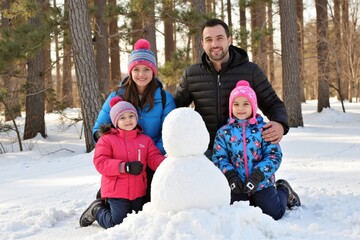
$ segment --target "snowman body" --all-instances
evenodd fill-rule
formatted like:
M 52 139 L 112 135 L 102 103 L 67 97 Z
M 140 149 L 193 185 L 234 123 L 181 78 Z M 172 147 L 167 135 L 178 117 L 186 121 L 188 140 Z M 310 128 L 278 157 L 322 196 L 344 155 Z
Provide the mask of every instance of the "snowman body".
M 227 180 L 220 170 L 204 155 L 209 142 L 209 135 L 204 122 L 199 114 L 191 108 L 178 108 L 169 113 L 164 121 L 162 134 L 164 146 L 168 156 L 161 164 L 156 171 L 152 180 L 151 193 L 151 202 L 153 207 L 159 211 L 179 211 L 192 208 L 203 208 L 207 209 L 220 206 L 229 205 L 230 201 L 230 191 Z

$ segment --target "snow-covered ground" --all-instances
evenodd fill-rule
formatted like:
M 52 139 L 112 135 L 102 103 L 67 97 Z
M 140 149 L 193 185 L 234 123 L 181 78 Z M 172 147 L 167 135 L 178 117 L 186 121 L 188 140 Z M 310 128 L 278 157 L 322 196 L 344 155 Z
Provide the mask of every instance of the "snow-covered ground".
M 82 128 L 80 123 L 65 131 L 61 128 L 59 114 L 46 114 L 47 138 L 43 139 L 39 136 L 31 140 L 23 141 L 24 151 L 19 153 L 14 132 L 8 134 L 0 133 L 1 142 L 0 147 L 5 154 L 0 154 L 0 187 L 1 191 L 0 214 L 0 239 L 34 239 L 38 240 L 59 239 L 172 239 L 282 239 L 360 239 L 360 103 L 345 103 L 346 113 L 342 113 L 340 103 L 331 99 L 331 109 L 326 109 L 321 113 L 316 113 L 316 100 L 302 104 L 305 128 L 292 128 L 281 142 L 284 158 L 276 177 L 287 179 L 301 198 L 303 206 L 293 211 L 287 211 L 282 220 L 276 221 L 265 215 L 257 208 L 249 207 L 247 203 L 242 203 L 210 209 L 190 209 L 178 212 L 156 212 L 147 204 L 142 212 L 129 215 L 122 224 L 106 231 L 94 223 L 91 227 L 80 228 L 78 222 L 81 213 L 94 199 L 100 183 L 100 176 L 95 169 L 92 162 L 93 153 L 85 153 L 84 139 L 78 139 Z M 25 118 L 17 118 L 22 130 Z M 77 115 L 76 110 L 68 109 L 67 113 Z

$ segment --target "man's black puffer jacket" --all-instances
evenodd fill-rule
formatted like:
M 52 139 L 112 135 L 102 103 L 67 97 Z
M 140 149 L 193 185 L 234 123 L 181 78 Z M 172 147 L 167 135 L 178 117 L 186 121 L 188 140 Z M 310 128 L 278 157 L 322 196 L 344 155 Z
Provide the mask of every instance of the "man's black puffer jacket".
M 230 57 L 228 62 L 222 65 L 222 70 L 218 73 L 215 69 L 205 53 L 202 55 L 202 62 L 189 66 L 184 72 L 181 78 L 174 97 L 177 107 L 188 107 L 193 101 L 196 109 L 202 117 L 210 134 L 210 140 L 209 149 L 213 149 L 213 141 L 217 131 L 221 126 L 225 125 L 229 117 L 229 96 L 239 80 L 247 80 L 256 93 L 258 102 L 258 107 L 266 117 L 272 121 L 280 122 L 283 126 L 285 135 L 289 129 L 287 112 L 284 104 L 276 94 L 264 73 L 259 66 L 249 61 L 247 53 L 242 49 L 231 45 L 229 48 Z

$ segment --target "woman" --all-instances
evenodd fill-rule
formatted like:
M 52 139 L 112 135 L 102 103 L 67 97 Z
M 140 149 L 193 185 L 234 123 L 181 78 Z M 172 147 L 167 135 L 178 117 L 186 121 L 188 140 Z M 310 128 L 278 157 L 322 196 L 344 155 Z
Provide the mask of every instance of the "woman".
M 139 117 L 138 124 L 142 129 L 144 134 L 150 136 L 161 153 L 165 155 L 161 134 L 163 121 L 170 111 L 176 108 L 174 100 L 171 94 L 163 89 L 162 84 L 158 78 L 156 78 L 157 70 L 156 60 L 154 55 L 150 48 L 150 43 L 144 39 L 139 39 L 134 46 L 134 50 L 131 52 L 128 65 L 128 76 L 120 84 L 119 88 L 115 91 L 111 92 L 103 105 L 93 128 L 93 138 L 96 143 L 99 137 L 99 130 L 101 125 L 111 123 L 109 112 L 110 112 L 110 100 L 116 96 L 119 96 L 134 105 L 138 112 Z M 148 187 L 146 196 L 144 202 L 150 201 L 150 186 L 153 173 L 150 169 L 147 169 L 148 173 Z

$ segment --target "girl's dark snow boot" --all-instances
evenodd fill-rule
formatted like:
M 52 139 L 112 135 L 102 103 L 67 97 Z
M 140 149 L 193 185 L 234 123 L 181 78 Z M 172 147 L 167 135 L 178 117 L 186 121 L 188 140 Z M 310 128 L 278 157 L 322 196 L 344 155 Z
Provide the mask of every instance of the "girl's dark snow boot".
M 104 203 L 102 199 L 96 199 L 96 200 L 92 202 L 88 208 L 83 212 L 80 218 L 79 223 L 81 227 L 86 227 L 92 224 L 96 219 L 96 215 L 99 210 L 100 209 L 104 207 Z
M 291 210 L 292 210 L 292 208 L 301 206 L 301 202 L 299 197 L 297 193 L 295 192 L 287 181 L 283 179 L 278 179 L 280 180 L 277 180 L 275 184 L 276 184 L 276 188 L 283 187 L 287 189 L 289 193 L 289 195 L 287 203 L 287 207 Z

